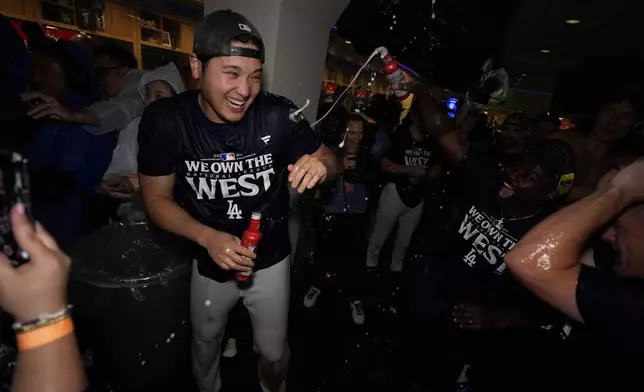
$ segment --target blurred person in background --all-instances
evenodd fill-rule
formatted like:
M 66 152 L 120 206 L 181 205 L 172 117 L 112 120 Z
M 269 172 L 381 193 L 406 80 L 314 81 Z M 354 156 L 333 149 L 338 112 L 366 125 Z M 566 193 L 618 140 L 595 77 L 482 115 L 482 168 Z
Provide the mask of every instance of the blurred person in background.
M 73 330 L 73 326 L 67 304 L 66 292 L 70 259 L 60 250 L 55 241 L 40 224 L 33 225 L 28 219 L 23 205 L 17 205 L 11 211 L 11 223 L 14 236 L 20 247 L 30 255 L 30 260 L 16 269 L 6 256 L 0 252 L 0 307 L 8 312 L 14 317 L 17 343 L 19 350 L 17 364 L 12 383 L 11 392 L 82 392 L 88 386 Z
M 89 133 L 80 125 L 49 117 L 40 119 L 36 138 L 30 149 L 29 158 L 30 168 L 34 171 L 32 183 L 36 190 L 34 194 L 34 215 L 36 219 L 46 225 L 64 250 L 89 231 L 86 213 L 94 207 L 95 190 L 109 164 L 112 152 L 116 144 L 116 134 L 95 136 Z M 90 76 L 90 64 L 81 47 L 70 41 L 57 41 L 49 40 L 39 47 L 35 47 L 31 58 L 32 74 L 37 91 L 29 92 L 38 100 L 40 95 L 50 97 L 70 108 L 81 110 L 90 106 L 93 94 Z
M 591 194 L 601 179 L 606 173 L 623 165 L 634 158 L 633 154 L 623 142 L 641 119 L 644 112 L 640 92 L 627 90 L 620 92 L 604 105 L 597 115 L 588 135 L 578 131 L 564 131 L 553 134 L 549 137 L 557 138 L 566 141 L 576 153 L 578 164 L 578 172 L 574 187 L 567 200 L 573 202 Z
M 497 155 L 496 158 L 499 163 L 505 166 L 511 166 L 515 164 L 517 160 L 526 149 L 527 143 L 530 136 L 530 122 L 528 117 L 525 113 L 517 112 L 508 116 L 498 130 L 494 147 Z
M 25 154 L 35 135 L 35 125 L 32 119 L 26 115 L 28 108 L 27 104 L 21 100 L 19 95 L 27 90 L 30 84 L 29 63 L 29 58 L 24 42 L 16 30 L 11 24 L 11 20 L 0 14 L 0 86 L 3 86 L 0 90 L 0 146 L 5 149 Z
M 102 192 L 117 198 L 128 198 L 138 190 L 138 172 L 137 161 L 138 145 L 137 141 L 138 129 L 141 118 L 137 116 L 125 129 L 119 133 L 118 143 L 113 152 L 111 162 L 104 175 L 100 186 Z M 139 83 L 138 91 L 146 107 L 161 98 L 168 98 L 186 91 L 180 74 L 174 63 L 170 63 L 143 75 Z
M 364 267 L 360 261 L 364 258 L 366 248 L 369 194 L 370 188 L 369 183 L 377 169 L 377 161 L 372 156 L 363 139 L 365 122 L 359 114 L 354 114 L 349 117 L 345 144 L 342 148 L 336 147 L 331 148 L 338 160 L 339 174 L 338 178 L 321 185 L 319 191 L 319 197 L 323 204 L 323 214 L 312 218 L 320 221 L 317 230 L 318 238 L 315 259 L 317 269 L 313 284 L 304 298 L 304 306 L 308 308 L 313 307 L 322 291 L 330 291 L 336 281 L 343 296 L 349 303 L 353 320 L 357 324 L 364 324 L 364 314 L 361 301 L 366 276 Z M 342 249 L 341 255 L 337 252 Z
M 555 114 L 551 112 L 543 112 L 538 114 L 535 118 L 532 123 L 531 130 L 531 137 L 538 140 L 552 135 L 560 129 L 562 120 Z
M 94 69 L 96 73 L 101 93 L 101 100 L 86 108 L 81 109 L 67 106 L 65 102 L 61 102 L 56 97 L 40 91 L 29 92 L 22 94 L 22 99 L 26 101 L 41 101 L 27 113 L 35 119 L 48 118 L 71 123 L 81 124 L 87 132 L 96 135 L 104 134 L 122 130 L 134 119 L 141 116 L 144 105 L 138 90 L 138 84 L 144 72 L 137 69 L 138 65 L 136 59 L 128 50 L 118 46 L 108 44 L 97 48 L 94 54 Z
M 359 113 L 366 122 L 365 136 L 364 145 L 370 148 L 373 156 L 380 160 L 389 147 L 391 140 L 390 135 L 399 124 L 400 109 L 397 103 L 393 101 L 389 101 L 383 94 L 376 94 L 371 99 L 369 105 L 364 111 Z
M 342 141 L 343 136 L 345 133 L 345 127 L 350 114 L 346 106 L 346 102 L 349 92 L 345 93 L 346 89 L 342 87 L 337 87 L 331 97 L 330 102 L 326 102 L 319 107 L 317 116 L 318 120 L 331 111 L 317 127 L 318 132 L 324 145 L 329 146 L 339 145 Z
M 618 172 L 608 173 L 593 194 L 555 214 L 529 232 L 506 257 L 507 266 L 523 284 L 541 298 L 573 319 L 584 324 L 589 336 L 579 347 L 584 354 L 560 365 L 567 375 L 572 376 L 571 385 L 579 390 L 590 391 L 625 390 L 643 390 L 644 381 L 640 375 L 644 363 L 644 238 L 644 161 L 640 160 Z M 599 270 L 582 263 L 582 253 L 590 237 L 599 230 L 604 230 L 602 238 L 614 248 L 614 259 L 602 262 L 612 266 L 612 270 Z
M 387 152 L 381 161 L 382 172 L 390 175 L 390 181 L 384 188 L 380 197 L 378 211 L 375 226 L 369 244 L 366 260 L 367 267 L 374 268 L 379 264 L 380 252 L 387 238 L 398 222 L 398 228 L 390 268 L 392 272 L 401 272 L 409 244 L 422 216 L 424 203 L 431 181 L 440 174 L 440 147 L 434 144 L 429 136 L 429 129 L 424 125 L 418 104 L 413 104 L 409 113 L 393 135 L 391 144 Z

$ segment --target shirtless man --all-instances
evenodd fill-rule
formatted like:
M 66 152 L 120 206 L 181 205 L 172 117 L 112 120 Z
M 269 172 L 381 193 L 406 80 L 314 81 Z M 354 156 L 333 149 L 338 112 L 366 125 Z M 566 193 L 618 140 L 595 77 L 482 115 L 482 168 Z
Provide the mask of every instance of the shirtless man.
M 606 104 L 598 114 L 595 120 L 593 127 L 588 135 L 577 132 L 566 131 L 553 134 L 549 137 L 565 140 L 575 152 L 577 165 L 577 175 L 574 186 L 568 198 L 570 202 L 578 200 L 592 193 L 600 180 L 605 173 L 628 162 L 628 153 L 619 148 L 619 141 L 626 137 L 636 124 L 639 118 L 632 97 L 626 97 L 622 96 Z

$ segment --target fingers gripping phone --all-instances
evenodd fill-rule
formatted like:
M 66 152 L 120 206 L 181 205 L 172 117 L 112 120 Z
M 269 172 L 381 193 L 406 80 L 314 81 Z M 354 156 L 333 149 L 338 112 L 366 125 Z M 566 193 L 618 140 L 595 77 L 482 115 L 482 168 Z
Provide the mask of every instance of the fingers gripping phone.
M 24 205 L 27 216 L 32 222 L 31 209 L 31 203 L 27 159 L 18 153 L 0 150 L 0 251 L 11 260 L 14 266 L 18 266 L 25 263 L 29 260 L 29 255 L 24 250 L 20 249 L 13 235 L 10 217 L 10 212 L 13 206 L 19 203 Z

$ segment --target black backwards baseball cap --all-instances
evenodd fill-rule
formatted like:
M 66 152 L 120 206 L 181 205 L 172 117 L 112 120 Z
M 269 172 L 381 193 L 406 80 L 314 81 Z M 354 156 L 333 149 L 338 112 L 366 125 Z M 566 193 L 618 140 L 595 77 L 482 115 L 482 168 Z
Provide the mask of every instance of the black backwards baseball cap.
M 259 32 L 251 22 L 242 15 L 229 10 L 220 10 L 209 14 L 196 25 L 195 30 L 193 51 L 199 60 L 205 62 L 215 57 L 236 56 L 247 57 L 257 59 L 264 63 L 265 57 L 265 50 L 263 40 Z M 248 37 L 259 43 L 259 50 L 232 46 L 231 43 L 234 39 L 241 37 Z
M 557 196 L 563 196 L 570 192 L 575 179 L 576 161 L 574 153 L 572 149 L 566 142 L 556 139 L 544 139 L 537 142 L 526 151 L 526 154 L 530 155 L 535 158 L 550 181 L 551 185 Z

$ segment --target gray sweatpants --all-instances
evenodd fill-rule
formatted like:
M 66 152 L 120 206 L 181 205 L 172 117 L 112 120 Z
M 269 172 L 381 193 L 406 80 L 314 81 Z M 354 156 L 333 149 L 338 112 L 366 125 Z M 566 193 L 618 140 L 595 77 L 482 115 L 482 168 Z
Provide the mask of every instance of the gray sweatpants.
M 368 247 L 366 265 L 369 267 L 377 267 L 379 258 L 380 251 L 395 224 L 399 224 L 390 267 L 392 271 L 402 271 L 407 249 L 422 216 L 424 201 L 414 208 L 411 208 L 405 205 L 400 198 L 396 189 L 395 184 L 389 183 L 383 189 L 379 203 L 376 222 Z
M 258 369 L 261 387 L 264 392 L 284 392 L 290 354 L 286 336 L 288 317 L 290 278 L 290 263 L 288 257 L 275 265 L 263 270 L 255 271 L 253 284 L 249 289 L 241 290 L 234 281 L 220 283 L 199 274 L 196 261 L 193 266 L 191 292 L 191 318 L 193 326 L 193 341 L 192 346 L 193 370 L 201 392 L 217 392 L 221 390 L 220 364 L 221 347 L 228 314 L 241 297 L 251 316 L 255 346 L 260 356 Z

